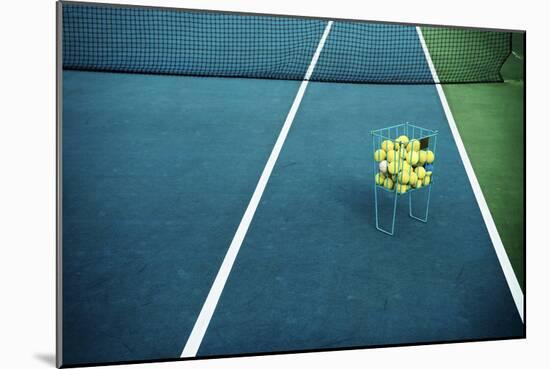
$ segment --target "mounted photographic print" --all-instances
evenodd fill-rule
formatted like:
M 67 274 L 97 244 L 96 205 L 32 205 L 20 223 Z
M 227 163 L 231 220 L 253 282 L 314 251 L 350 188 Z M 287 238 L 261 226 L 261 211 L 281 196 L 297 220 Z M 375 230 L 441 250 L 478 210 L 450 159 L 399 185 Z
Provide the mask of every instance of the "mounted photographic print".
M 58 353 L 58 366 L 65 367 L 426 344 L 524 338 L 525 224 L 525 32 L 502 30 L 224 12 L 62 1 L 58 3 Z

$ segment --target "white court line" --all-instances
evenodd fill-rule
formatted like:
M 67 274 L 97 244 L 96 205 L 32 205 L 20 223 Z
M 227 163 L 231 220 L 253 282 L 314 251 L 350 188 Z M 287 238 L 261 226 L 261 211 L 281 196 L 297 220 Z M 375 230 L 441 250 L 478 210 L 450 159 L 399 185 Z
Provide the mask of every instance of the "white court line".
M 510 290 L 518 312 L 523 322 L 524 318 L 524 296 L 499 235 L 495 224 L 479 184 L 456 125 L 441 84 L 438 77 L 420 27 L 416 27 L 417 32 L 430 70 L 433 78 L 436 83 L 436 88 L 448 122 L 459 152 L 475 196 L 479 206 L 497 256 Z
M 513 56 L 520 60 L 523 60 L 523 57 L 519 54 L 514 51 L 512 51 Z
M 220 268 L 199 315 L 180 357 L 195 357 L 201 344 L 219 300 L 231 270 L 249 227 L 273 169 L 278 158 L 304 94 L 314 69 L 329 33 L 333 22 L 329 21 L 320 40 L 316 50 L 288 114 L 280 133 L 266 164 L 250 201 L 227 252 Z

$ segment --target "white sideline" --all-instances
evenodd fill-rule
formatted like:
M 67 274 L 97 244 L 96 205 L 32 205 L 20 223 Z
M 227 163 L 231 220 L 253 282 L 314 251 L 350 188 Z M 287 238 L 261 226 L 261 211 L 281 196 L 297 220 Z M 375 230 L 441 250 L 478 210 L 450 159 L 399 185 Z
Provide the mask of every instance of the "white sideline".
M 443 108 L 452 133 L 467 174 L 479 207 L 497 256 L 510 290 L 518 312 L 523 322 L 524 320 L 524 297 L 523 292 L 516 277 L 489 209 L 468 156 L 464 145 L 457 128 L 456 123 L 452 114 L 442 87 L 437 74 L 420 27 L 415 27 L 419 38 L 430 70 Z
M 333 22 L 329 21 L 320 40 L 316 50 L 295 98 L 279 135 L 266 164 L 251 199 L 239 225 L 211 288 L 180 357 L 195 357 L 198 351 L 210 322 L 229 275 L 237 256 L 268 181 L 294 119 L 314 69 L 329 33 Z

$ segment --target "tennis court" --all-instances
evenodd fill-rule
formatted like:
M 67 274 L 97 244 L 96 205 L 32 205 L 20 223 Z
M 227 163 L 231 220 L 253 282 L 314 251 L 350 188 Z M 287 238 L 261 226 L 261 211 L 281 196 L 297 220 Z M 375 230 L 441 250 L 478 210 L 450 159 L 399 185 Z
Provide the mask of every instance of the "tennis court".
M 63 365 L 170 359 L 524 337 L 523 293 L 503 247 L 442 90 L 433 80 L 488 80 L 499 78 L 499 71 L 478 68 L 454 74 L 458 67 L 438 61 L 437 31 L 402 25 L 186 12 L 141 8 L 94 7 L 63 3 L 63 100 L 62 151 Z M 375 228 L 371 130 L 409 121 L 438 131 L 437 181 L 433 185 L 428 224 L 409 219 L 407 202 L 400 199 L 394 237 L 381 233 Z M 182 38 L 159 41 L 163 23 Z M 177 56 L 183 46 L 202 50 L 191 59 Z M 153 33 L 136 32 L 153 16 Z M 160 56 L 143 45 L 162 44 Z M 256 40 L 258 44 L 239 44 L 239 39 Z M 124 45 L 112 36 L 123 34 Z M 182 24 L 191 28 L 179 33 Z

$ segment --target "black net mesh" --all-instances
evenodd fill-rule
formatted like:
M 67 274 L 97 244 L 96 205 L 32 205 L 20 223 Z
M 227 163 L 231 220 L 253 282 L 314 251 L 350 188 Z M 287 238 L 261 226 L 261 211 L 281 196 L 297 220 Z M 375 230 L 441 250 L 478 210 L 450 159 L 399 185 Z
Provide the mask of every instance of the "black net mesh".
M 63 3 L 63 65 L 65 69 L 202 76 L 264 78 L 302 80 L 310 63 L 328 22 L 324 20 L 305 18 L 246 15 L 150 8 L 137 8 Z M 310 80 L 317 81 L 379 83 L 434 83 L 417 28 L 413 26 L 362 22 L 335 21 L 332 26 Z M 511 33 L 444 28 L 424 27 L 421 32 L 431 55 L 441 83 L 478 82 L 501 81 L 500 69 L 510 52 Z

